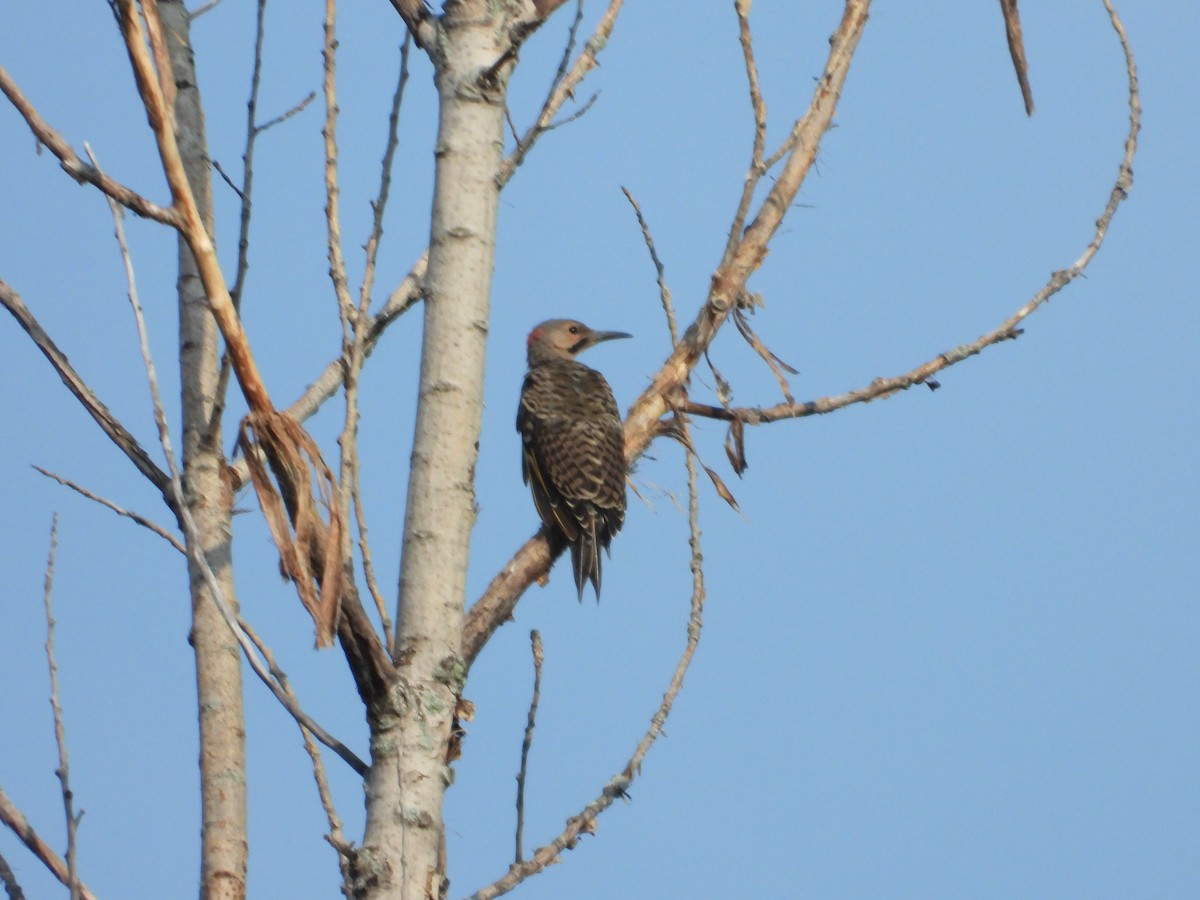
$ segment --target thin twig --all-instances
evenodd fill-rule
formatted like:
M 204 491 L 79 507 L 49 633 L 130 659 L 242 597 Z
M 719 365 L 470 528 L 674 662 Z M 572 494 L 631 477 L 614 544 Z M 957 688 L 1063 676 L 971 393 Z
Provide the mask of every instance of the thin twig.
M 524 804 L 528 757 L 532 744 L 539 701 L 543 659 L 543 646 L 541 636 L 538 630 L 534 629 L 530 633 L 534 671 L 534 683 L 521 750 L 519 772 L 517 778 L 515 851 L 515 863 L 520 864 L 524 858 L 523 852 Z
M 350 296 L 342 247 L 339 210 L 338 151 L 336 136 L 336 124 L 339 111 L 336 92 L 336 0 L 326 0 L 323 27 L 324 36 L 323 57 L 323 89 L 326 113 L 322 132 L 325 153 L 324 182 L 326 195 L 327 253 L 330 265 L 330 275 L 334 289 L 345 340 L 349 341 L 354 308 Z
M 73 481 L 41 467 L 35 464 L 31 466 L 41 474 L 78 493 L 84 497 L 102 505 L 119 515 L 129 518 L 135 523 L 144 527 L 161 537 L 177 550 L 186 555 L 186 551 L 182 543 L 173 535 L 156 523 L 134 512 L 125 509 L 113 502 L 92 492 Z
M 366 262 L 360 293 L 358 309 L 352 317 L 343 320 L 343 376 L 345 407 L 343 430 L 339 440 L 341 459 L 338 500 L 343 521 L 349 521 L 352 506 L 356 519 L 364 577 L 380 618 L 386 646 L 394 646 L 394 634 L 386 603 L 375 576 L 360 488 L 360 465 L 357 444 L 359 414 L 358 401 L 359 376 L 366 357 L 371 325 L 369 311 L 379 246 L 383 231 L 383 219 L 390 193 L 392 168 L 399 139 L 399 117 L 409 73 L 408 62 L 412 35 L 407 35 L 400 52 L 400 67 L 389 116 L 386 145 L 382 160 L 378 195 L 372 203 L 373 218 L 371 230 L 365 245 Z M 345 559 L 352 558 L 348 528 L 344 535 L 342 552 Z
M 353 848 L 351 844 L 345 837 L 341 820 L 336 811 L 320 753 L 311 733 L 308 729 L 301 727 L 305 750 L 309 755 L 312 762 L 315 781 L 322 806 L 327 818 L 329 830 L 325 837 L 326 841 L 335 849 L 342 879 L 342 893 L 349 900 L 353 897 L 353 883 L 351 867 Z
M 312 740 L 313 734 L 307 726 L 298 722 L 306 751 L 309 755 L 320 800 L 330 828 L 327 838 L 337 852 L 344 885 L 348 887 L 350 874 L 349 866 L 348 843 L 345 839 L 342 823 L 334 805 L 323 761 L 319 749 Z M 269 647 L 240 615 L 237 621 L 258 650 L 268 662 L 271 673 L 283 691 L 288 694 L 298 706 L 299 702 L 291 688 L 286 675 L 277 665 L 273 654 Z
M 257 126 L 255 130 L 257 134 L 261 134 L 285 122 L 301 112 L 316 99 L 316 91 L 310 91 L 304 98 L 283 113 L 268 120 Z
M 64 886 L 69 885 L 70 877 L 67 865 L 41 837 L 20 811 L 12 802 L 2 788 L 0 788 L 0 821 L 8 827 L 16 836 L 46 867 Z M 81 900 L 95 900 L 95 896 L 86 886 L 80 885 L 79 891 Z
M 412 39 L 408 32 L 400 50 L 400 67 L 389 115 L 385 151 L 382 157 L 379 190 L 376 198 L 371 204 L 373 214 L 371 230 L 365 245 L 365 267 L 360 293 L 358 322 L 366 322 L 371 294 L 373 290 L 377 256 L 383 229 L 384 213 L 389 199 L 393 164 L 399 141 L 399 118 L 409 74 L 409 58 Z M 365 339 L 365 333 L 357 335 L 359 340 Z
M 169 477 L 151 458 L 129 431 L 123 426 L 74 369 L 66 356 L 44 330 L 16 291 L 0 278 L 0 303 L 9 311 L 50 363 L 66 386 L 110 439 L 130 460 L 134 465 L 164 496 L 169 506 L 174 510 L 173 501 L 169 494 Z
M 48 665 L 51 691 L 50 698 L 59 763 L 55 773 L 60 782 L 66 823 L 67 839 L 67 885 L 70 891 L 71 900 L 79 900 L 81 887 L 78 877 L 76 860 L 77 848 L 77 826 L 82 814 L 77 817 L 74 811 L 73 793 L 70 787 L 68 754 L 65 727 L 59 696 L 58 672 L 54 651 L 54 637 L 55 621 L 53 617 L 51 599 L 57 547 L 57 512 L 52 517 L 49 544 L 49 552 L 45 571 L 43 601 L 46 619 L 46 638 L 45 649 Z
M 577 0 L 575 16 L 568 30 L 567 40 L 556 71 L 551 80 L 546 97 L 543 101 L 543 110 L 554 97 L 558 87 L 567 75 L 583 14 L 583 0 Z M 518 132 L 506 105 L 505 115 L 515 142 L 514 154 L 527 152 L 528 146 L 543 133 L 558 126 L 549 119 L 544 127 L 527 129 L 524 139 Z M 593 95 L 580 112 L 570 116 L 571 121 L 592 105 L 598 95 Z
M 754 331 L 748 321 L 742 308 L 738 307 L 733 312 L 734 324 L 739 332 L 771 370 L 776 379 L 785 400 L 790 403 L 794 402 L 789 383 L 782 370 L 786 369 L 790 374 L 798 374 L 796 369 L 784 362 L 767 347 Z
M 297 104 L 282 114 L 260 125 L 257 121 L 257 113 L 265 35 L 265 14 L 266 0 L 257 0 L 254 59 L 247 108 L 246 137 L 243 155 L 242 185 L 237 187 L 214 158 L 213 166 L 240 199 L 238 255 L 233 286 L 230 291 L 231 300 L 235 309 L 240 311 L 249 265 L 249 234 L 252 217 L 252 203 L 254 170 L 253 161 L 258 136 L 302 111 L 316 98 L 315 92 L 311 92 Z M 211 441 L 218 434 L 226 405 L 228 384 L 231 371 L 231 360 L 229 352 L 223 352 L 208 433 Z
M 671 340 L 672 348 L 678 343 L 678 332 L 671 292 L 665 281 L 665 268 L 659 257 L 647 223 L 644 217 L 640 206 L 628 189 L 622 186 L 622 191 L 632 206 L 639 222 L 646 246 L 656 271 L 657 282 L 660 292 L 660 297 L 666 317 Z
M 261 75 L 265 29 L 265 12 L 266 0 L 257 0 L 255 40 L 251 82 L 247 107 L 246 141 L 242 158 L 243 162 L 242 185 L 237 187 L 214 158 L 213 166 L 240 199 L 238 252 L 234 282 L 229 294 L 234 308 L 240 311 L 242 294 L 249 265 L 249 232 L 252 214 L 253 158 L 255 143 L 259 132 L 256 117 Z M 207 431 L 211 442 L 219 432 L 226 403 L 229 377 L 231 373 L 231 360 L 227 350 L 222 356 L 211 416 Z
M 189 11 L 188 15 L 193 21 L 221 4 L 224 0 L 208 0 L 210 1 L 202 4 L 193 10 Z
M 393 625 L 387 610 L 387 604 L 378 585 L 369 544 L 365 514 L 363 509 L 360 485 L 358 458 L 355 454 L 350 471 L 351 483 L 351 497 L 359 538 L 359 547 L 362 559 L 364 578 L 379 615 L 386 647 L 394 646 Z
M 240 200 L 245 201 L 245 193 L 232 179 L 224 169 L 218 160 L 214 159 L 212 161 L 213 167 L 227 186 L 237 194 Z M 234 292 L 231 291 L 231 297 Z
M 722 265 L 729 261 L 741 238 L 744 225 L 758 184 L 768 169 L 763 160 L 767 125 L 767 110 L 761 91 L 758 71 L 753 52 L 753 43 L 749 22 L 750 0 L 738 0 L 735 6 L 739 27 L 739 38 L 742 49 L 750 97 L 750 103 L 754 121 L 754 136 L 752 144 L 752 158 L 744 181 L 742 193 L 730 228 Z
M 570 66 L 571 56 L 577 40 L 579 28 L 583 19 L 583 0 L 577 0 L 575 14 L 568 30 L 568 35 L 558 67 L 552 80 L 550 88 L 545 102 L 549 101 L 558 85 L 565 79 Z
M 703 609 L 706 593 L 702 564 L 703 560 L 700 539 L 697 475 L 692 453 L 686 453 L 689 491 L 689 539 L 693 585 L 685 647 L 658 708 L 652 717 L 650 724 L 622 771 L 611 778 L 597 797 L 576 815 L 567 820 L 566 827 L 553 841 L 541 847 L 527 860 L 514 862 L 505 875 L 471 895 L 470 900 L 489 900 L 510 891 L 527 878 L 540 872 L 558 860 L 563 851 L 575 847 L 581 835 L 594 832 L 596 818 L 617 799 L 627 797 L 629 787 L 640 773 L 642 763 L 650 748 L 663 731 L 666 720 L 681 689 L 700 637 L 703 621 Z M 682 425 L 684 436 L 689 438 L 686 421 Z
M 515 148 L 502 164 L 497 175 L 497 184 L 503 187 L 524 160 L 541 135 L 549 129 L 562 106 L 568 98 L 573 98 L 576 87 L 597 64 L 596 59 L 601 50 L 606 46 L 624 0 L 611 0 L 584 48 L 564 76 L 557 81 L 534 122 L 525 132 Z

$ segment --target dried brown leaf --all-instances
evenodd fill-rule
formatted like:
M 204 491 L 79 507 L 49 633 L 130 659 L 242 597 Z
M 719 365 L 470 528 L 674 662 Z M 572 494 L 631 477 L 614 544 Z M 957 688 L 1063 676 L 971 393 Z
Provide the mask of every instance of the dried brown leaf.
M 464 721 L 472 721 L 475 715 L 475 706 L 472 701 L 463 697 L 459 696 L 456 701 L 456 710 L 455 715 L 460 719 Z
M 717 473 L 712 469 L 707 466 L 704 466 L 706 472 L 710 478 L 719 496 L 723 499 L 736 511 L 740 513 L 740 508 L 736 500 Z
M 331 647 L 338 620 L 345 574 L 340 555 L 343 524 L 332 501 L 336 483 L 315 442 L 289 414 L 274 411 L 249 413 L 240 426 L 238 444 L 245 458 L 255 491 L 280 556 L 281 572 L 295 584 L 301 600 L 316 625 L 317 647 Z M 313 497 L 313 476 L 317 478 L 319 499 L 331 518 L 326 524 Z
M 727 456 L 734 471 L 740 478 L 748 467 L 745 454 L 744 431 L 744 424 L 742 420 L 735 418 L 730 424 L 724 445 Z
M 1019 17 L 1017 0 L 999 0 L 1005 22 L 1007 43 L 1018 81 L 1027 115 L 1033 115 L 1034 105 L 1028 74 L 1028 65 L 1025 54 L 1022 30 Z

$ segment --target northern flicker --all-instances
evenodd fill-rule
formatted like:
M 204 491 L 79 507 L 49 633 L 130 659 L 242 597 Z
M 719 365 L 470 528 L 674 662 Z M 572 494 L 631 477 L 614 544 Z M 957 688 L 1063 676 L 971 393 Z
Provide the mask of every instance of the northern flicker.
M 522 469 L 524 481 L 529 484 L 537 511 L 548 530 L 561 536 L 570 547 L 574 579 L 581 602 L 585 581 L 591 580 L 598 601 L 601 582 L 601 547 L 607 552 L 612 538 L 622 528 L 626 503 L 625 483 L 626 469 L 622 420 L 613 394 L 603 375 L 574 359 L 580 352 L 602 341 L 632 337 L 624 332 L 598 332 L 575 320 L 558 319 L 542 322 L 531 331 L 527 339 L 528 369 L 522 389 L 516 423 L 522 438 Z

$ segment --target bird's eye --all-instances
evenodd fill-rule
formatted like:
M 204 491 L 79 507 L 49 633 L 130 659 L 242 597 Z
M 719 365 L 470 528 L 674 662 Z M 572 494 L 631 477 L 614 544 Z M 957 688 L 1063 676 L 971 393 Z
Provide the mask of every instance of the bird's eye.
M 575 335 L 579 333 L 579 328 L 573 325 L 568 328 L 570 334 Z

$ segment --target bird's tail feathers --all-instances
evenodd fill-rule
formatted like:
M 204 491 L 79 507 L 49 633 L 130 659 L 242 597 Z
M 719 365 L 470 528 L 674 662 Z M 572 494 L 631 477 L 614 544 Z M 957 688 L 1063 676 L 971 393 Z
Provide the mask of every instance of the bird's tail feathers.
M 585 581 L 590 581 L 593 587 L 597 602 L 599 602 L 602 575 L 601 566 L 600 542 L 598 537 L 596 520 L 594 516 L 591 521 L 581 528 L 577 539 L 571 543 L 572 568 L 580 602 L 582 602 Z

